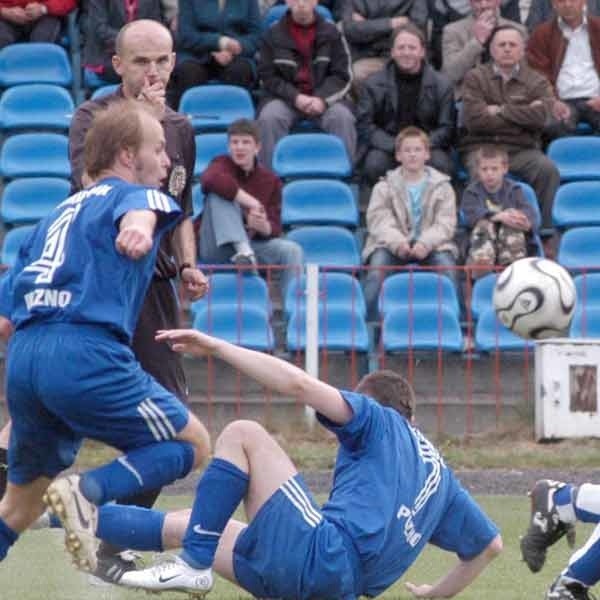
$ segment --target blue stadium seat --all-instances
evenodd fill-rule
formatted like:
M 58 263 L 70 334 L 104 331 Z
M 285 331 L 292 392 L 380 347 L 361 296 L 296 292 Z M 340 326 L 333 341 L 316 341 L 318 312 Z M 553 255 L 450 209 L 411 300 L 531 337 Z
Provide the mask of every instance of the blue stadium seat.
M 273 161 L 273 169 L 281 179 L 292 178 L 329 177 L 332 178 L 348 178 L 352 172 L 352 167 L 343 142 L 336 136 L 323 133 L 291 134 L 281 138 L 275 147 Z
M 575 284 L 577 301 L 575 310 L 579 311 L 590 308 L 600 307 L 600 273 L 596 272 L 591 272 L 589 273 L 581 274 L 574 277 L 573 280 Z
M 52 209 L 69 196 L 71 186 L 68 180 L 60 178 L 41 177 L 37 178 L 14 179 L 5 186 L 2 196 L 0 211 L 0 217 L 5 225 L 11 226 L 35 222 L 46 216 Z
M 253 305 L 241 305 L 234 308 L 230 305 L 223 305 L 205 306 L 198 310 L 194 319 L 193 327 L 198 330 L 223 339 L 229 342 L 259 351 L 270 352 L 274 350 L 274 338 L 268 315 L 266 311 Z
M 17 259 L 18 253 L 22 243 L 29 235 L 34 228 L 34 225 L 25 225 L 27 226 L 16 227 L 6 232 L 2 245 L 2 251 L 0 257 L 0 261 L 4 266 L 12 267 Z
M 483 312 L 488 309 L 493 307 L 493 293 L 497 278 L 497 273 L 490 273 L 474 281 L 473 288 L 472 287 L 471 308 L 472 319 L 476 321 Z
M 600 227 L 589 226 L 569 229 L 562 235 L 559 246 L 557 261 L 566 268 L 570 270 L 600 269 Z
M 302 179 L 287 183 L 283 189 L 281 214 L 282 224 L 285 228 L 300 225 L 336 225 L 355 228 L 359 222 L 359 215 L 356 201 L 351 189 L 347 183 L 334 179 Z
M 85 87 L 89 90 L 94 90 L 111 84 L 106 80 L 101 77 L 96 73 L 89 69 L 84 67 L 83 72 L 83 83 Z
M 226 131 L 229 125 L 236 120 L 243 118 L 251 120 L 255 118 L 255 111 L 251 95 L 244 87 L 231 85 L 204 85 L 190 88 L 185 91 L 180 101 L 179 112 L 188 116 L 193 127 L 196 132 L 220 131 Z
M 192 200 L 193 212 L 192 219 L 195 220 L 199 218 L 202 214 L 204 207 L 204 194 L 202 190 L 201 184 L 197 183 L 192 186 Z
M 534 342 L 523 339 L 515 334 L 503 325 L 497 317 L 494 308 L 490 307 L 481 312 L 477 321 L 475 331 L 475 349 L 479 352 L 488 353 L 493 352 L 497 349 L 501 351 L 517 351 L 525 349 L 527 347 L 534 348 Z
M 209 290 L 206 296 L 192 303 L 190 309 L 194 314 L 209 307 L 226 305 L 230 307 L 230 314 L 234 313 L 238 306 L 245 305 L 251 305 L 261 309 L 271 315 L 272 309 L 268 287 L 264 279 L 255 275 L 245 275 L 234 272 L 214 273 L 210 275 L 210 283 Z
M 105 85 L 102 85 L 96 88 L 92 94 L 91 99 L 96 100 L 110 94 L 114 93 L 118 88 L 120 84 L 109 84 Z
M 71 95 L 63 88 L 55 85 L 45 84 L 27 84 L 9 88 L 3 93 L 0 99 L 0 121 L 4 132 L 10 132 L 26 129 L 68 131 L 75 108 Z
M 587 310 L 578 310 L 574 314 L 570 329 L 569 337 L 574 338 L 600 338 L 600 306 L 592 306 L 585 309 Z
M 323 306 L 319 307 L 319 329 L 318 342 L 319 348 L 331 351 L 344 351 L 369 352 L 369 336 L 364 316 L 356 311 L 339 306 L 325 310 Z M 287 349 L 291 352 L 306 350 L 306 313 L 304 309 L 293 312 L 288 322 L 286 340 Z
M 418 271 L 410 272 L 395 273 L 385 278 L 383 282 L 379 297 L 379 311 L 382 316 L 399 308 L 406 308 L 410 306 L 426 306 L 437 310 L 438 306 L 447 308 L 460 318 L 460 307 L 457 292 L 451 279 L 446 276 L 431 272 Z
M 352 233 L 346 229 L 334 226 L 308 226 L 295 229 L 287 233 L 286 238 L 296 242 L 302 247 L 304 254 L 304 263 L 316 263 L 322 267 L 329 267 L 338 269 L 342 267 L 359 267 L 361 263 L 359 248 L 356 239 Z
M 199 177 L 213 159 L 218 155 L 228 154 L 228 141 L 226 133 L 207 133 L 195 135 L 196 153 L 196 159 L 194 169 L 194 177 Z
M 319 304 L 325 310 L 333 310 L 339 307 L 348 309 L 352 312 L 357 312 L 364 317 L 366 313 L 366 304 L 362 288 L 358 280 L 348 273 L 332 272 L 320 272 L 319 277 Z M 306 305 L 306 277 L 303 275 L 292 279 L 286 291 L 284 302 L 285 313 L 288 318 L 294 311 L 303 310 Z
M 8 87 L 32 83 L 42 83 L 53 84 L 65 87 L 71 86 L 72 80 L 72 72 L 69 58 L 64 48 L 56 44 L 27 42 L 9 45 L 0 50 L 0 87 Z
M 552 208 L 552 216 L 555 227 L 562 229 L 584 226 L 595 226 L 600 225 L 600 181 L 578 181 L 562 184 L 557 191 Z
M 555 162 L 560 174 L 561 181 L 594 180 L 600 180 L 600 138 L 593 136 L 572 136 L 559 138 L 552 141 L 547 149 L 547 156 Z
M 431 351 L 440 349 L 455 352 L 462 352 L 464 343 L 458 316 L 453 309 L 445 306 L 440 309 L 436 306 L 426 305 L 416 305 L 411 308 L 407 306 L 399 306 L 393 310 L 387 311 L 383 320 L 381 333 L 384 352 L 405 352 L 411 349 L 416 350 Z
M 283 4 L 276 4 L 268 9 L 263 19 L 263 29 L 267 30 L 281 19 L 287 10 L 287 5 Z M 321 15 L 327 21 L 333 22 L 333 18 L 331 13 L 327 7 L 319 4 L 315 8 L 317 13 Z
M 68 155 L 68 138 L 64 135 L 53 133 L 24 133 L 9 137 L 5 141 L 0 151 L 0 174 L 5 178 L 30 177 L 56 177 L 69 178 L 71 171 Z

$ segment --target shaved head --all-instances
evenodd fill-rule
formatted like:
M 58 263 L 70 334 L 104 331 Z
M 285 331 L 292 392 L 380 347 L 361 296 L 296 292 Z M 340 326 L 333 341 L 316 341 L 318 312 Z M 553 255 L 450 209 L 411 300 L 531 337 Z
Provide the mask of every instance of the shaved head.
M 137 48 L 140 43 L 153 43 L 158 46 L 169 45 L 172 52 L 173 43 L 170 31 L 163 25 L 157 21 L 146 19 L 141 19 L 130 22 L 121 28 L 116 38 L 115 45 L 115 51 L 117 55 L 121 56 L 129 51 L 132 47 Z

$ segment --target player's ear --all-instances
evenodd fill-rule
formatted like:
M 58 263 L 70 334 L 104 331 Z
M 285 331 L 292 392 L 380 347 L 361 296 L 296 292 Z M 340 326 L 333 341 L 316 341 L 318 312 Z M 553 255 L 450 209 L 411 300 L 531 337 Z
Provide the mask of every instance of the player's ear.
M 133 149 L 129 147 L 124 147 L 119 150 L 118 157 L 119 162 L 124 166 L 130 169 L 134 168 L 135 160 L 135 153 Z

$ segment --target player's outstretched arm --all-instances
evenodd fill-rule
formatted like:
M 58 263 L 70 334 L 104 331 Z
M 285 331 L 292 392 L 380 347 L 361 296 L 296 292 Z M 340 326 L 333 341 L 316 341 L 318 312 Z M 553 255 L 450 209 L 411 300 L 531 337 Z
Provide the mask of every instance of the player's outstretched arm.
M 153 236 L 157 220 L 156 214 L 150 210 L 130 210 L 121 219 L 119 225 L 119 233 L 116 238 L 115 245 L 118 252 L 125 255 L 134 260 L 138 259 L 145 255 L 151 250 L 153 242 Z
M 157 332 L 156 340 L 170 343 L 174 351 L 200 356 L 214 356 L 223 360 L 260 383 L 284 395 L 294 397 L 301 403 L 312 407 L 334 423 L 345 424 L 352 418 L 353 412 L 336 388 L 308 375 L 305 371 L 287 362 L 266 354 L 243 348 L 194 330 L 166 330 Z
M 428 584 L 416 585 L 406 581 L 405 587 L 417 598 L 449 598 L 453 597 L 467 587 L 470 583 L 474 581 L 492 560 L 502 551 L 502 539 L 498 534 L 483 551 L 474 558 L 468 561 L 461 561 L 450 571 L 436 583 L 432 585 Z

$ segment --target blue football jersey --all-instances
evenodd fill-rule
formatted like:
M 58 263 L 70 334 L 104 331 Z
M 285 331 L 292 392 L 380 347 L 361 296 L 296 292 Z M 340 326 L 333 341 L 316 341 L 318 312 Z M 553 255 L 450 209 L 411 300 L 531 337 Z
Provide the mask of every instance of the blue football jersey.
M 39 223 L 22 245 L 14 268 L 9 272 L 8 279 L 12 301 L 10 318 L 17 330 L 34 321 L 96 324 L 107 327 L 123 340 L 130 341 L 154 268 L 155 260 L 161 235 L 176 223 L 182 212 L 171 198 L 157 190 L 125 182 L 117 178 L 108 178 L 67 198 Z M 137 261 L 117 252 L 115 245 L 120 220 L 129 210 L 152 210 L 158 216 L 152 250 Z M 0 290 L 0 297 L 6 297 L 7 290 Z
M 333 487 L 328 501 L 323 507 L 323 515 L 346 531 L 353 541 L 362 565 L 362 593 L 371 596 L 378 595 L 400 577 L 413 562 L 435 532 L 459 486 L 438 452 L 428 440 L 402 416 L 394 410 L 383 406 L 366 396 L 350 392 L 341 392 L 353 411 L 355 416 L 345 426 L 337 426 L 319 414 L 320 422 L 337 435 L 340 445 L 335 467 Z

